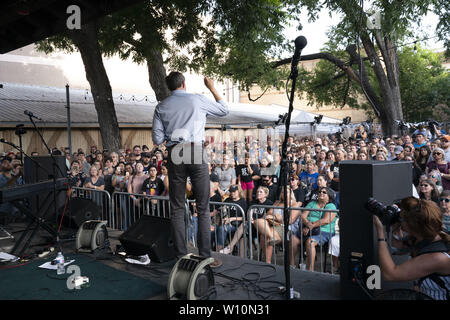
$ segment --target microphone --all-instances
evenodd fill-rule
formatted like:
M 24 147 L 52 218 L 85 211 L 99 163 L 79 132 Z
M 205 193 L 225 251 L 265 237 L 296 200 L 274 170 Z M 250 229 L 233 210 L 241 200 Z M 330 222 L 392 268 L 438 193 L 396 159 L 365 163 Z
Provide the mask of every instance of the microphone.
M 27 110 L 26 111 L 25 109 L 24 114 L 30 117 L 32 117 L 42 121 L 42 119 L 36 116 L 31 112 Z
M 296 70 L 298 63 L 300 60 L 301 53 L 303 49 L 307 44 L 307 41 L 305 37 L 304 36 L 300 36 L 295 39 L 295 51 L 292 59 L 291 66 L 291 74 L 294 70 L 295 69 Z

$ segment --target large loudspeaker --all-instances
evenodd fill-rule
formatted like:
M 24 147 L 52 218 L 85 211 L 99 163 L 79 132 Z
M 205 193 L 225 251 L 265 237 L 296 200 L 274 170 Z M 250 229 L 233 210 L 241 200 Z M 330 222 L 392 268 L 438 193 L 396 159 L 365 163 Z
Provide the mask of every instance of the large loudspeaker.
M 53 172 L 53 165 L 54 163 L 52 157 L 48 156 L 36 156 L 31 158 L 35 161 L 33 161 L 26 156 L 24 160 L 24 180 L 26 184 L 36 183 L 38 182 L 52 180 Z M 56 197 L 56 205 L 54 199 L 54 198 L 50 191 L 46 192 L 42 192 L 31 198 L 31 208 L 34 213 L 40 216 L 45 216 L 50 220 L 56 219 L 55 214 L 55 208 L 57 209 L 65 205 L 66 196 L 65 192 L 57 192 Z M 55 167 L 55 175 L 57 179 L 60 178 L 66 177 L 66 160 L 65 156 L 59 156 L 55 155 L 54 157 L 57 165 L 60 169 Z M 39 163 L 40 167 L 35 162 Z
M 143 215 L 140 219 L 121 235 L 119 239 L 127 254 L 138 256 L 148 254 L 152 261 L 163 262 L 171 260 L 175 258 L 174 244 L 171 238 L 171 224 L 170 219 L 145 215 Z
M 24 163 L 24 177 L 25 183 L 34 183 L 49 180 L 51 180 L 53 175 L 53 168 L 54 162 L 51 156 L 36 156 L 31 158 L 35 161 L 33 161 L 27 157 L 25 158 Z M 61 178 L 66 176 L 67 170 L 66 160 L 65 156 L 53 155 L 56 162 L 55 173 L 56 178 Z M 40 167 L 34 162 L 39 163 Z M 59 171 L 57 167 L 60 169 Z M 44 168 L 45 170 L 41 169 Z
M 64 214 L 63 225 L 70 228 L 79 228 L 85 221 L 92 220 L 102 220 L 102 208 L 93 201 L 89 199 L 79 198 L 72 198 L 69 203 Z M 60 218 L 64 210 L 64 206 L 59 209 Z
M 369 275 L 366 271 L 369 265 L 378 265 L 378 245 L 377 236 L 373 224 L 373 214 L 366 209 L 365 205 L 371 196 L 386 205 L 390 205 L 404 198 L 412 195 L 413 186 L 411 162 L 401 161 L 342 161 L 339 166 L 340 186 L 340 255 L 341 275 L 340 279 L 341 297 L 345 299 L 369 299 L 360 285 L 366 286 L 366 282 Z M 354 268 L 359 268 L 363 280 L 359 285 L 354 280 Z M 393 286 L 382 282 L 381 289 Z M 367 291 L 373 294 L 374 290 L 370 291 L 365 287 Z

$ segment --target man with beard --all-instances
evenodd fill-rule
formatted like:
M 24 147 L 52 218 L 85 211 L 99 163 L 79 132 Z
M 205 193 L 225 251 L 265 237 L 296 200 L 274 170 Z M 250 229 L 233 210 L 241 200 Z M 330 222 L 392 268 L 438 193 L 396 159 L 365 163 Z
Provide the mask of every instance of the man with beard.
M 149 174 L 150 169 L 153 164 L 150 161 L 150 153 L 146 152 L 147 153 L 143 153 L 142 158 L 143 163 L 144 167 L 144 172 L 145 174 Z
M 136 161 L 141 161 L 141 147 L 139 145 L 135 145 L 133 148 L 133 152 L 135 155 L 135 161 L 138 162 Z

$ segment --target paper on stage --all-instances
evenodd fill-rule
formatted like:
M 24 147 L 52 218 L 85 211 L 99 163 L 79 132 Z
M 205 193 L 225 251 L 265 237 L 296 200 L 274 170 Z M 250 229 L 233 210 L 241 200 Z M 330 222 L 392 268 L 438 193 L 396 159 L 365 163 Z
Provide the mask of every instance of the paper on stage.
M 50 260 L 50 262 L 47 262 L 39 266 L 39 268 L 42 268 L 52 270 L 57 270 L 57 266 L 56 264 L 52 265 Z M 71 260 L 69 261 L 64 263 L 64 266 L 66 266 L 70 264 L 76 260 Z
M 141 259 L 139 260 L 128 258 L 124 259 L 129 263 L 134 264 L 145 265 L 149 264 L 151 260 L 150 259 L 148 255 L 144 255 L 139 257 Z
M 10 261 L 13 262 L 19 259 L 20 258 L 13 255 L 3 252 L 0 252 L 0 260 L 6 261 Z

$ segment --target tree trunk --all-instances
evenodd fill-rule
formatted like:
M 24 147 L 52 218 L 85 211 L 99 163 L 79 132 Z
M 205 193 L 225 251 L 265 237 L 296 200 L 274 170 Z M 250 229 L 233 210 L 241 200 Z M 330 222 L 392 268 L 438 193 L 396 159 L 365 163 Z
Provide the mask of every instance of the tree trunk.
M 346 50 L 350 57 L 351 62 L 347 64 L 343 61 L 329 53 L 324 52 L 306 55 L 302 56 L 300 60 L 305 61 L 319 59 L 324 59 L 334 64 L 346 73 L 349 78 L 357 83 L 362 88 L 364 88 L 364 94 L 374 111 L 381 124 L 384 136 L 388 136 L 394 134 L 399 134 L 400 130 L 395 120 L 403 120 L 399 83 L 398 62 L 396 52 L 390 49 L 392 53 L 389 57 L 391 64 L 387 69 L 388 75 L 386 75 L 383 67 L 372 45 L 366 42 L 365 48 L 370 60 L 375 62 L 373 68 L 376 74 L 380 89 L 381 97 L 379 97 L 369 80 L 366 70 L 365 65 L 361 63 L 361 75 L 358 69 L 354 69 L 351 65 L 360 63 L 360 58 L 355 45 L 349 45 Z M 292 59 L 285 59 L 274 63 L 271 67 L 276 67 L 290 63 Z M 393 47 L 393 43 L 389 44 Z
M 166 75 L 166 71 L 163 62 L 163 58 L 160 50 L 155 49 L 151 49 L 148 54 L 146 58 L 150 84 L 156 95 L 157 100 L 161 101 L 170 95 L 170 91 L 167 86 L 165 79 Z
M 384 135 L 400 134 L 400 129 L 394 120 L 403 121 L 403 116 L 399 83 L 399 74 L 398 59 L 394 43 L 386 37 L 383 39 L 380 33 L 376 33 L 376 40 L 379 49 L 383 57 L 384 64 L 382 64 L 373 43 L 370 40 L 369 36 L 365 33 L 362 33 L 361 38 L 365 50 L 370 60 L 374 64 L 373 69 L 377 78 L 380 90 L 380 94 L 383 102 L 382 105 L 382 115 L 380 115 L 380 121 L 382 125 Z
M 119 151 L 122 147 L 122 142 L 114 105 L 111 86 L 104 66 L 98 40 L 98 21 L 94 21 L 82 26 L 81 30 L 72 31 L 69 33 L 72 40 L 80 52 L 84 65 L 86 73 L 86 77 L 90 85 L 97 113 L 102 141 L 102 147 L 110 152 L 115 151 Z

